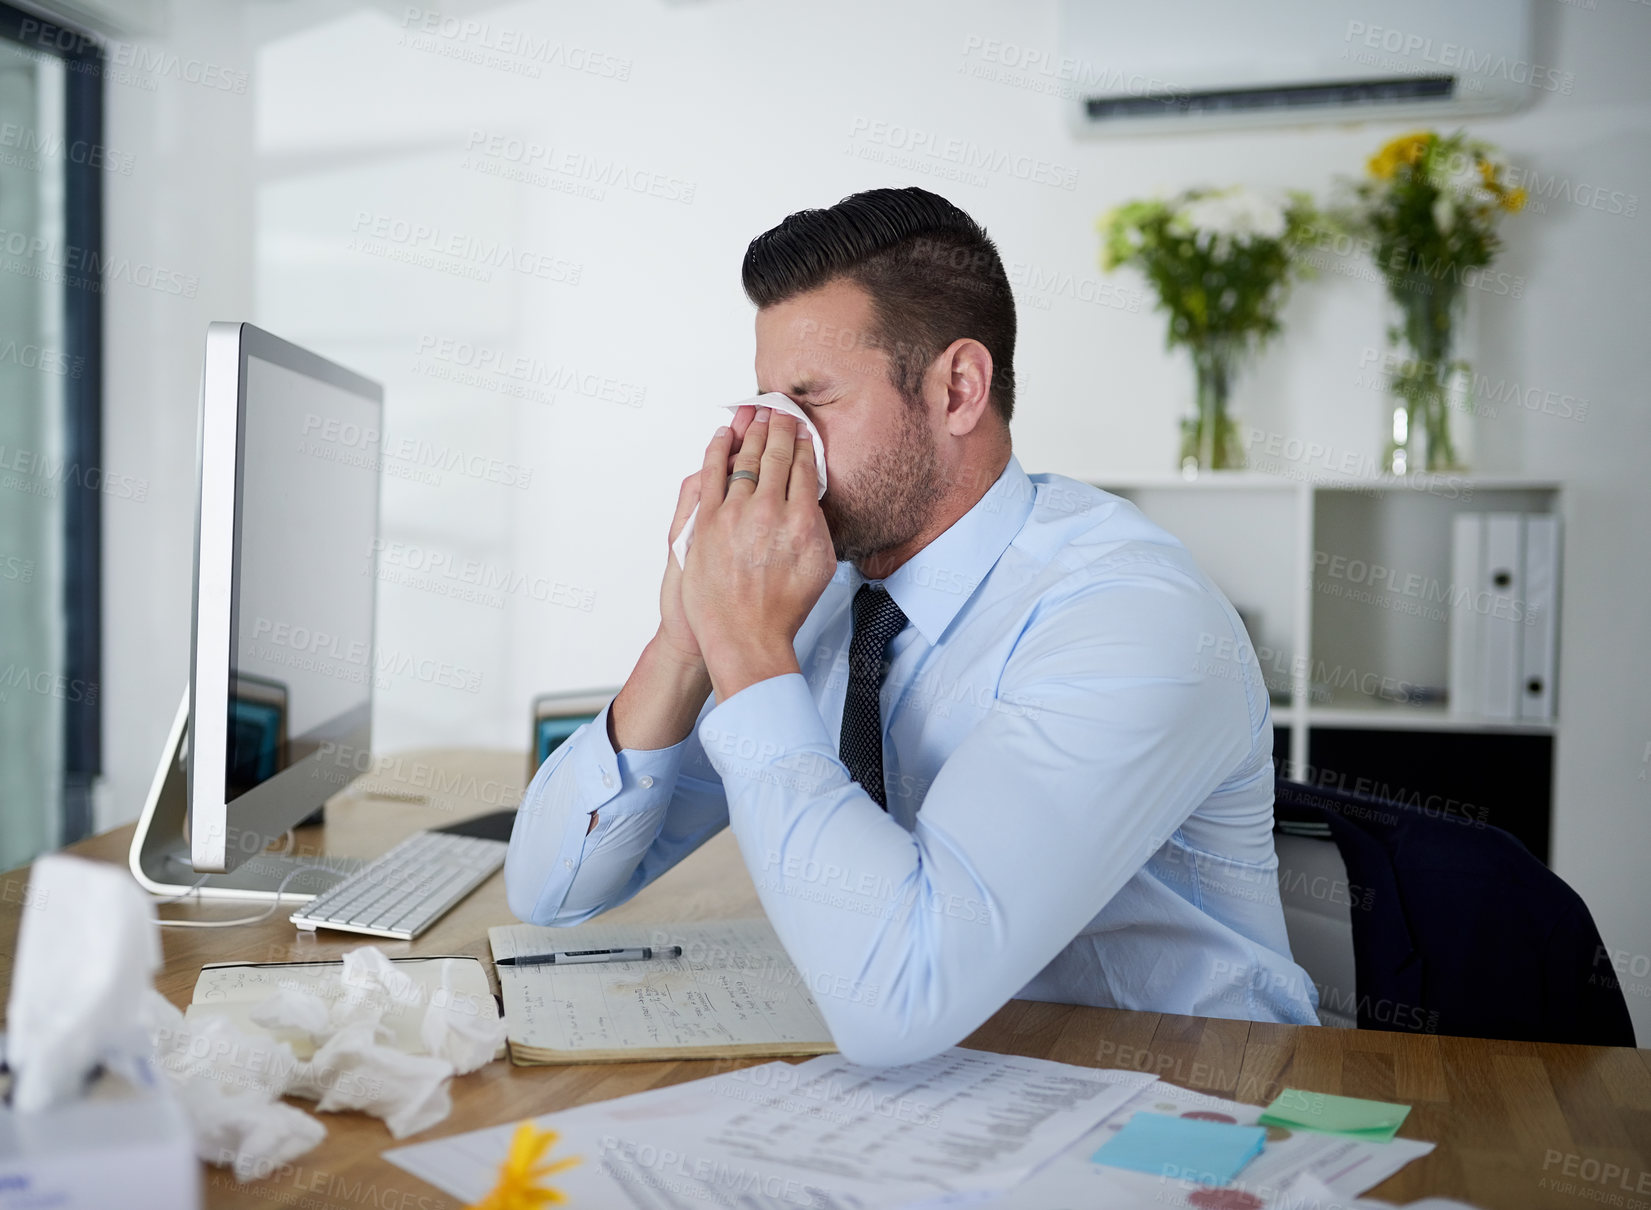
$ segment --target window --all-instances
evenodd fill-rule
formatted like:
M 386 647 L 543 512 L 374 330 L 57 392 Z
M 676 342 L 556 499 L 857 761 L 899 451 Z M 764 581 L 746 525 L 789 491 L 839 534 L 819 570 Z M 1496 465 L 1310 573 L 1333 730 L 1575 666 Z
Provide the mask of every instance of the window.
M 92 824 L 92 787 L 101 765 L 100 692 L 101 401 L 102 55 L 90 38 L 0 3 L 0 869 L 89 834 Z

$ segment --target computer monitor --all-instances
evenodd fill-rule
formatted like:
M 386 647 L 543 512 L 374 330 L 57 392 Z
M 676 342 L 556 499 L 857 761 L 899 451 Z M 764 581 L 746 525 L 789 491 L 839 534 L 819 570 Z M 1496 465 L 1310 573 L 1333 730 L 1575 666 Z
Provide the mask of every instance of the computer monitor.
M 198 486 L 190 684 L 133 844 L 132 867 L 142 882 L 162 892 L 203 882 L 203 893 L 266 898 L 293 867 L 267 854 L 268 847 L 353 780 L 371 746 L 374 627 L 383 394 L 380 384 L 249 324 L 215 322 L 208 327 L 198 429 Z M 323 870 L 306 873 L 285 888 L 294 900 L 318 892 L 337 879 Z M 186 853 L 175 851 L 180 832 L 188 837 Z M 340 873 L 360 863 L 339 862 Z

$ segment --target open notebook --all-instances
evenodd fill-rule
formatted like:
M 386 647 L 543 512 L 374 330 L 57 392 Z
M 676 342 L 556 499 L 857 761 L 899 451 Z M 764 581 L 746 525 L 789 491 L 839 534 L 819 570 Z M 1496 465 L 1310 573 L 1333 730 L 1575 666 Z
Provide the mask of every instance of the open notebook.
M 489 934 L 494 959 L 561 950 L 638 946 L 683 946 L 682 957 L 570 965 L 498 966 L 512 1060 L 520 1065 L 673 1059 L 818 1055 L 837 1050 L 813 997 L 765 918 L 701 923 L 617 924 L 597 922 L 565 928 L 518 925 L 491 928 Z

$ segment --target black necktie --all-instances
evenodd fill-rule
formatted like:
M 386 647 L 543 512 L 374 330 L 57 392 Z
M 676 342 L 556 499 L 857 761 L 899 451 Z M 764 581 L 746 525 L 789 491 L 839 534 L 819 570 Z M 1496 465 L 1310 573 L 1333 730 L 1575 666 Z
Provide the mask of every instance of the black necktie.
M 887 666 L 884 656 L 889 642 L 905 628 L 908 618 L 883 587 L 863 583 L 853 599 L 853 631 L 849 655 L 850 672 L 840 734 L 840 757 L 852 776 L 880 806 L 887 810 L 883 773 L 882 724 L 880 714 L 880 689 Z

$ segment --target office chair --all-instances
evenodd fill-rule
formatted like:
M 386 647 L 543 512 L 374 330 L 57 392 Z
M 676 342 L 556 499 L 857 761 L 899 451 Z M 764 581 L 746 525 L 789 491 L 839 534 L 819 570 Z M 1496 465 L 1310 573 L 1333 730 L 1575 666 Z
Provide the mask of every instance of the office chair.
M 1321 1025 L 1350 1029 L 1357 1027 L 1356 1010 L 1357 999 L 1351 915 L 1355 908 L 1353 896 L 1365 897 L 1362 888 L 1350 885 L 1343 861 L 1322 820 L 1317 835 L 1282 829 L 1275 830 L 1274 841 L 1278 864 L 1278 886 L 1292 958 L 1308 975 L 1318 992 L 1317 1014 Z
M 1284 830 L 1309 835 L 1316 824 L 1326 827 L 1346 867 L 1358 1027 L 1488 1038 L 1633 1047 L 1633 1027 L 1611 959 L 1582 898 L 1507 832 L 1490 825 L 1365 796 L 1278 779 L 1275 784 L 1275 814 Z

